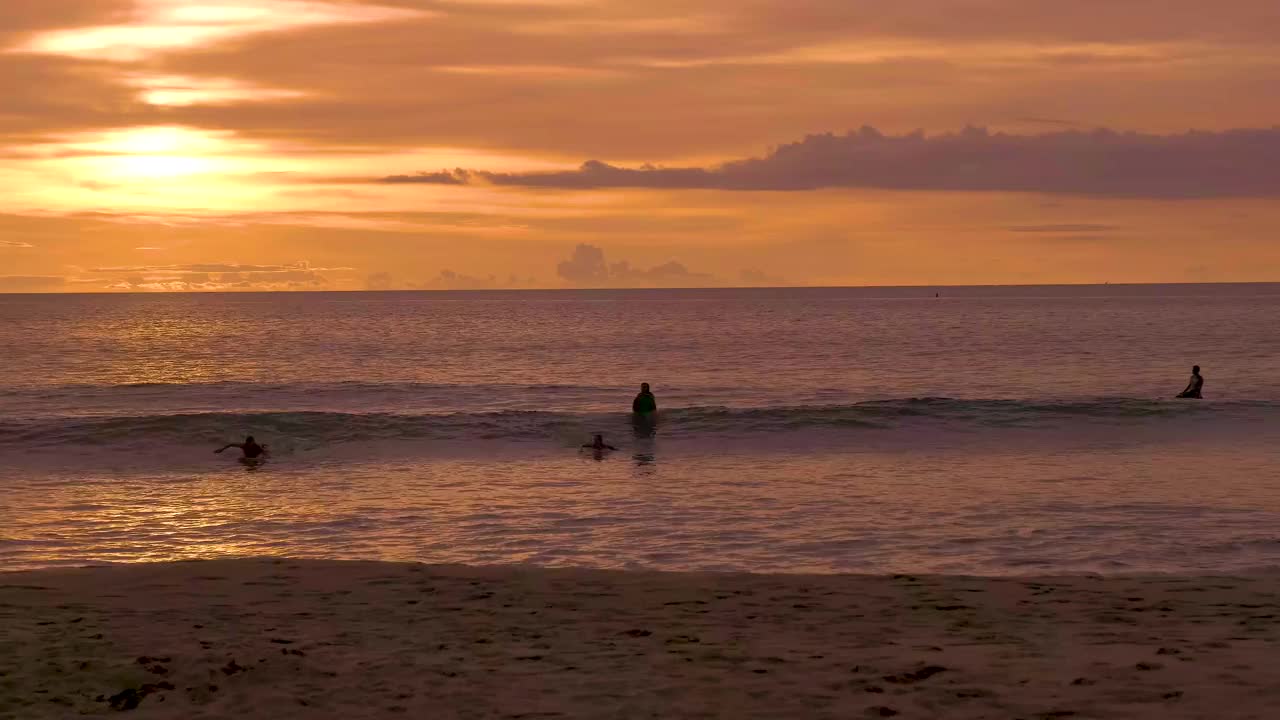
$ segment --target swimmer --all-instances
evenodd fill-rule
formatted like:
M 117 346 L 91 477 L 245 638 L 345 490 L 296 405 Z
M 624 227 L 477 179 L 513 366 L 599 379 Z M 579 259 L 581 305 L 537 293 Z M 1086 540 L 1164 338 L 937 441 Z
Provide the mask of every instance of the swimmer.
M 1176 397 L 1178 398 L 1202 399 L 1202 391 L 1204 380 L 1200 373 L 1200 366 L 1197 365 L 1192 368 L 1192 374 L 1185 390 Z
M 247 436 L 243 443 L 234 443 L 228 444 L 213 452 L 220 453 L 227 449 L 234 447 L 242 450 L 243 457 L 247 459 L 255 459 L 267 454 L 267 446 L 257 444 L 253 436 Z
M 632 411 L 637 414 L 644 415 L 653 413 L 657 411 L 656 399 L 650 389 L 649 383 L 642 383 L 640 391 L 633 401 Z
M 617 451 L 616 447 L 609 445 L 605 443 L 601 434 L 595 434 L 593 442 L 582 445 L 582 448 L 594 450 L 598 452 L 609 451 Z

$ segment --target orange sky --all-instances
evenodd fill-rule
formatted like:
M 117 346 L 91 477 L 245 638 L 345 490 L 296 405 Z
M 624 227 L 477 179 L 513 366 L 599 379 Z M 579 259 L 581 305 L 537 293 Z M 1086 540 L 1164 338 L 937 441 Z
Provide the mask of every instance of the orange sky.
M 0 19 L 0 291 L 38 291 L 1237 281 L 1280 279 L 1280 7 L 1272 0 L 901 0 L 888 4 L 847 0 L 448 0 L 4 0 Z

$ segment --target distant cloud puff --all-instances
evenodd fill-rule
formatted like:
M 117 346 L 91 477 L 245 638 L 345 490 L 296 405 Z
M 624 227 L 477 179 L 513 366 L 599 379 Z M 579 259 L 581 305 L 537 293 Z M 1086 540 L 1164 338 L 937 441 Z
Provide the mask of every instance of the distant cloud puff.
M 753 286 L 769 286 L 776 287 L 785 285 L 786 281 L 780 276 L 772 275 L 761 270 L 752 268 L 740 270 L 739 279 L 744 285 Z
M 609 278 L 609 271 L 605 258 L 604 251 L 599 247 L 587 244 L 579 244 L 574 250 L 571 257 L 559 263 L 557 267 L 557 275 L 571 283 L 586 284 L 606 284 Z
M 518 287 L 521 282 L 513 276 L 504 281 L 493 275 L 485 277 L 475 277 L 448 269 L 444 269 L 434 278 L 420 285 L 420 289 L 445 290 L 469 290 L 496 289 Z
M 930 136 L 920 132 L 899 136 L 886 135 L 869 126 L 853 133 L 813 135 L 779 147 L 763 157 L 740 160 L 713 167 L 620 167 L 592 160 L 571 171 L 510 173 L 464 170 L 382 178 L 379 182 L 445 184 L 485 183 L 502 186 L 572 189 L 619 188 L 752 190 L 792 191 L 839 187 L 947 191 L 1004 191 L 1161 198 L 1179 198 L 1280 195 L 1280 127 L 1162 135 L 1107 130 L 1069 131 L 1032 135 L 997 133 L 973 127 L 954 133 Z
M 575 286 L 599 287 L 610 286 L 620 287 L 629 286 L 679 286 L 694 283 L 705 283 L 713 278 L 709 274 L 692 272 L 679 262 L 672 261 L 647 269 L 633 268 L 627 260 L 611 263 L 607 263 L 603 248 L 584 243 L 576 246 L 571 256 L 557 265 L 557 275 Z
M 32 248 L 33 246 L 29 243 L 14 241 L 10 241 L 0 240 L 0 247 L 23 248 Z
M 394 289 L 393 279 L 390 273 L 384 272 L 373 273 L 367 276 L 365 286 L 367 290 L 374 291 L 386 291 Z

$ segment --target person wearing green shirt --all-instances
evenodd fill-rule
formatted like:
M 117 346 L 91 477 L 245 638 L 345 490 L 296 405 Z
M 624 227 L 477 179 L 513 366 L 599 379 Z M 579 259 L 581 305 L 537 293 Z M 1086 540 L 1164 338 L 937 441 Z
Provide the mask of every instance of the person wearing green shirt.
M 655 413 L 657 409 L 656 399 L 651 391 L 649 383 L 642 383 L 640 391 L 633 401 L 632 409 L 633 413 L 644 415 L 649 415 Z

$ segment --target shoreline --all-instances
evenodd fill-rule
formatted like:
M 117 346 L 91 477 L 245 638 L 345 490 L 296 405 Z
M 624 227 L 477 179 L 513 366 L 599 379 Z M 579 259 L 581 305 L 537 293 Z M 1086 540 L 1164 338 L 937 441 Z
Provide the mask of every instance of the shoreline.
M 1280 715 L 1280 688 L 1274 681 L 1274 662 L 1280 652 L 1280 576 L 1215 577 L 1182 575 L 1021 577 L 720 574 L 259 558 L 55 568 L 0 573 L 0 718 L 108 717 L 124 711 L 139 718 L 623 717 L 827 718 L 892 717 L 1266 718 Z

